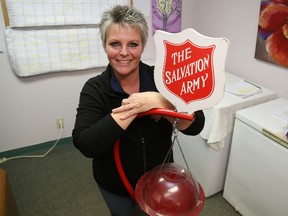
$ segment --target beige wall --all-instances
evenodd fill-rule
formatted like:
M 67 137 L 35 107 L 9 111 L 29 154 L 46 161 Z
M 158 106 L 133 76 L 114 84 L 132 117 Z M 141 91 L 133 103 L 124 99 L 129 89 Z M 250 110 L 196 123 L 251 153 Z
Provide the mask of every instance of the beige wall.
M 1 9 L 0 20 L 0 42 L 4 48 L 4 52 L 0 54 L 0 97 L 1 101 L 0 110 L 0 152 L 58 139 L 59 129 L 56 128 L 56 117 L 64 117 L 65 125 L 63 137 L 70 137 L 73 128 L 77 105 L 80 91 L 85 81 L 103 70 L 101 68 L 83 71 L 67 72 L 49 74 L 32 77 L 20 78 L 14 75 L 10 67 L 5 44 L 3 15 Z M 183 0 L 183 19 L 182 24 L 183 28 L 192 27 L 204 35 L 216 37 L 225 37 L 229 39 L 231 43 L 227 60 L 227 71 L 260 84 L 277 92 L 280 97 L 288 98 L 288 90 L 287 86 L 288 72 L 286 68 L 277 67 L 254 59 L 254 55 L 258 17 L 260 0 L 244 0 L 240 1 L 232 0 L 219 0 L 215 1 L 207 0 Z M 150 37 L 145 51 L 143 55 L 143 59 L 155 58 L 155 51 L 153 39 L 150 32 Z M 133 0 L 141 5 L 142 0 Z M 151 22 L 151 17 L 148 12 L 148 21 Z
M 281 97 L 288 98 L 288 88 L 287 84 L 288 78 L 288 68 L 281 67 L 258 60 L 254 58 L 256 40 L 257 36 L 258 19 L 261 0 L 219 0 L 215 1 L 207 0 L 193 0 L 193 7 L 197 8 L 197 10 L 192 10 L 197 18 L 197 22 L 193 22 L 194 28 L 203 34 L 215 37 L 225 37 L 229 39 L 231 43 L 228 54 L 226 68 L 229 72 L 259 84 L 276 92 L 280 98 Z

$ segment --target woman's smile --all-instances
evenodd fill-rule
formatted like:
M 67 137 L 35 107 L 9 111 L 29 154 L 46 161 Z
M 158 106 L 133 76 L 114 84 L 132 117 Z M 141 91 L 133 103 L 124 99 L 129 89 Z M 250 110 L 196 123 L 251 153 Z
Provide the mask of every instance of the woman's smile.
M 139 65 L 143 49 L 142 39 L 139 31 L 132 27 L 125 26 L 125 25 L 121 26 L 113 24 L 107 34 L 107 38 L 105 46 L 105 50 L 109 61 L 115 73 L 116 77 L 120 78 L 120 77 L 124 76 L 126 77 L 132 74 L 139 72 Z

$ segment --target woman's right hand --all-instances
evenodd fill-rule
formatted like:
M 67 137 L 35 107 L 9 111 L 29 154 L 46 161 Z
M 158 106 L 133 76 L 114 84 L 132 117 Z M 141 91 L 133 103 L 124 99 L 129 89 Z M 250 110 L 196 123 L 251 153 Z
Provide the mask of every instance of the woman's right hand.
M 112 113 L 116 114 L 120 114 L 120 120 L 124 120 L 140 113 L 145 112 L 151 109 L 156 108 L 164 108 L 173 110 L 174 106 L 165 98 L 159 93 L 157 92 L 144 92 L 140 93 L 134 93 L 127 98 L 122 100 L 122 105 L 119 107 L 112 110 Z

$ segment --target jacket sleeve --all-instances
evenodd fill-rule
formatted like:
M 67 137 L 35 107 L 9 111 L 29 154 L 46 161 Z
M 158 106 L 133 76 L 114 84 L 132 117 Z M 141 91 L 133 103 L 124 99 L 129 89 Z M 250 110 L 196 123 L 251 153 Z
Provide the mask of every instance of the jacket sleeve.
M 77 149 L 79 149 L 82 154 L 89 158 L 93 158 L 104 155 L 112 149 L 116 141 L 120 138 L 124 131 L 114 120 L 111 115 L 111 105 L 106 101 L 109 99 L 103 99 L 104 96 L 94 83 L 88 81 L 84 86 L 80 94 L 79 105 L 77 109 L 75 124 L 72 134 L 73 139 L 73 143 Z
M 184 133 L 182 134 L 191 135 L 197 135 L 203 130 L 205 122 L 205 118 L 204 114 L 202 110 L 200 110 L 195 112 L 195 119 L 193 123 L 186 129 L 180 132 Z

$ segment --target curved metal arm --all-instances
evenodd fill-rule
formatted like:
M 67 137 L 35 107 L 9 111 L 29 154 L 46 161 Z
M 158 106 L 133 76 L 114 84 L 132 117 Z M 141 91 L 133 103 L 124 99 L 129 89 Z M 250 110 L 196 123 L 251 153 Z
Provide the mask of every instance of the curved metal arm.
M 135 198 L 135 193 L 128 180 L 126 176 L 121 162 L 120 153 L 120 139 L 116 141 L 116 142 L 114 145 L 114 157 L 117 169 L 120 177 L 123 183 L 133 200 L 137 200 Z M 155 108 L 157 109 L 152 109 L 146 112 L 145 112 L 138 114 L 136 118 L 137 118 L 148 115 L 161 115 L 178 118 L 178 119 L 189 120 L 191 121 L 194 120 L 195 116 L 194 114 L 192 115 L 181 113 L 171 110 L 159 108 Z
M 165 116 L 174 117 L 180 119 L 192 121 L 195 117 L 194 112 L 192 115 L 184 113 L 180 113 L 175 111 L 162 108 L 157 108 L 138 114 L 136 118 L 148 115 L 161 115 Z

